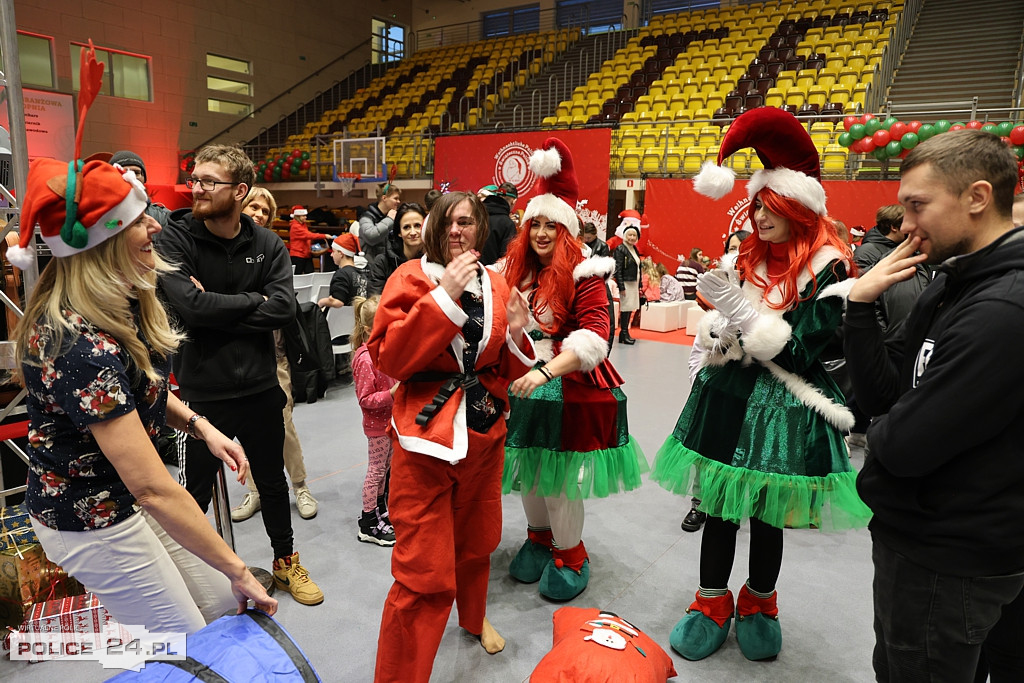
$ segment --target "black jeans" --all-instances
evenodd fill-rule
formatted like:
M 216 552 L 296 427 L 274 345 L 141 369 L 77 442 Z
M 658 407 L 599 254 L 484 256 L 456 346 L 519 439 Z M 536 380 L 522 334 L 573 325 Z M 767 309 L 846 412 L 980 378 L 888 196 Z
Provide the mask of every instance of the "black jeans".
M 230 438 L 237 438 L 244 448 L 250 464 L 250 472 L 260 496 L 262 518 L 274 552 L 274 559 L 291 555 L 293 551 L 293 535 L 290 517 L 290 503 L 283 458 L 284 434 L 283 410 L 286 398 L 280 385 L 253 395 L 219 401 L 191 401 L 189 405 L 192 409 L 208 418 L 213 425 Z M 213 456 L 202 440 L 189 438 L 187 442 L 184 468 L 182 472 L 182 483 L 204 511 L 208 509 L 217 470 L 223 462 Z
M 980 659 L 988 668 L 992 683 L 1024 682 L 1024 573 L 987 577 L 963 577 L 940 574 L 915 563 L 874 538 L 872 553 L 875 572 L 873 587 L 875 645 L 872 662 L 878 682 L 938 681 L 961 682 L 984 680 L 984 671 L 978 672 Z
M 290 256 L 290 260 L 295 267 L 294 273 L 292 274 L 298 275 L 312 273 L 314 272 L 312 257 L 304 257 Z

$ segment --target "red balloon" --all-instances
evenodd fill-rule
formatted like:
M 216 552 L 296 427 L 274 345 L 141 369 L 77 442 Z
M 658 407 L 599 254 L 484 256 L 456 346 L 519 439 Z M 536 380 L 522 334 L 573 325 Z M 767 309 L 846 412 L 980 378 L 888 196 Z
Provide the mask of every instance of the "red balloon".
M 903 149 L 903 151 L 899 153 L 898 158 L 904 159 L 909 154 L 911 150 L 909 149 Z
M 273 174 L 272 170 L 267 169 L 269 170 L 264 171 L 263 178 L 265 182 L 269 182 L 272 180 Z
M 1024 125 L 1019 125 L 1014 127 L 1011 131 L 1009 136 L 1011 141 L 1014 145 L 1024 145 Z
M 851 115 L 844 117 L 843 122 L 845 131 L 849 131 L 852 125 L 859 122 L 859 117 Z
M 309 160 L 303 160 L 300 165 L 301 170 L 305 171 L 309 169 L 311 166 L 311 164 Z
M 300 156 L 301 154 L 301 150 L 297 149 L 293 149 L 291 154 L 293 155 L 291 156 Z
M 901 122 L 897 122 L 892 124 L 889 130 L 891 140 L 900 140 L 904 134 L 908 132 L 908 128 L 907 124 Z
M 907 126 L 910 132 L 917 134 L 922 126 L 922 122 L 917 120 L 913 120 L 907 124 Z
M 862 153 L 867 154 L 873 152 L 877 145 L 871 136 L 865 136 L 860 142 L 861 149 Z
M 949 130 L 952 131 L 962 130 L 966 129 L 966 126 L 958 124 L 956 124 L 951 126 Z
M 976 120 L 972 120 L 966 124 L 966 127 L 970 129 L 980 130 L 984 124 L 981 122 Z
M 876 131 L 872 137 L 874 144 L 879 147 L 884 146 L 890 141 L 890 132 L 883 129 Z
M 864 123 L 865 123 L 869 120 L 875 118 L 874 114 L 869 113 L 865 113 L 862 118 Z

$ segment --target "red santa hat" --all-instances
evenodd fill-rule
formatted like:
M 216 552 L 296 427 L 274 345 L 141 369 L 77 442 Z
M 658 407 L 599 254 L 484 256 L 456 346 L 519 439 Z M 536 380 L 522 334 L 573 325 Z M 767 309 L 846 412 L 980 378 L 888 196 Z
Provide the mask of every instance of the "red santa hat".
M 624 239 L 624 233 L 627 228 L 635 228 L 639 237 L 641 228 L 647 227 L 646 222 L 646 216 L 635 210 L 627 209 L 620 212 L 619 217 L 621 220 L 620 224 L 616 227 L 615 235 Z
M 359 246 L 358 239 L 350 233 L 343 233 L 335 238 L 331 246 L 332 250 L 340 252 L 346 256 L 353 257 L 359 253 Z
M 291 213 L 291 217 L 304 216 L 308 215 L 308 212 L 306 208 L 300 205 L 296 205 L 292 207 Z
M 571 152 L 559 138 L 549 137 L 540 149 L 535 150 L 529 159 L 529 167 L 538 177 L 533 189 L 539 193 L 529 200 L 520 225 L 528 225 L 530 220 L 537 216 L 543 216 L 566 227 L 573 237 L 578 237 L 580 228 L 575 208 L 578 200 L 579 189 Z
M 75 161 L 64 162 L 48 158 L 37 158 L 30 166 L 21 208 L 19 243 L 8 250 L 7 258 L 14 266 L 24 269 L 31 265 L 35 254 L 33 239 L 35 228 L 39 226 L 42 238 L 55 257 L 68 257 L 94 247 L 120 232 L 141 217 L 148 205 L 146 190 L 133 173 L 99 159 L 84 161 L 79 158 L 86 114 L 102 84 L 103 64 L 97 61 L 90 40 L 90 49 L 82 51 L 80 66 L 80 87 L 78 105 L 78 130 L 75 141 Z
M 739 149 L 752 146 L 765 168 L 754 173 L 747 185 L 748 196 L 752 199 L 758 192 L 766 187 L 780 195 L 793 199 L 819 215 L 826 215 L 825 193 L 820 181 L 820 163 L 818 153 L 808 133 L 791 113 L 772 107 L 759 107 L 746 112 L 736 118 L 723 138 L 716 164 L 709 161 L 704 163 L 700 172 L 694 179 L 694 189 L 699 193 L 719 200 L 732 190 L 736 178 L 733 171 L 721 165 L 724 159 Z

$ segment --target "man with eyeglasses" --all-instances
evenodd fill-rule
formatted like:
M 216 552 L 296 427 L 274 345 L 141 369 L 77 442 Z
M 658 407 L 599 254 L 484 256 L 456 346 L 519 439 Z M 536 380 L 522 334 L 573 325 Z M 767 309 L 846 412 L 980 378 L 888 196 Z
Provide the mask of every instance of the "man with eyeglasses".
M 278 382 L 273 332 L 294 320 L 295 306 L 289 254 L 280 238 L 272 231 L 257 228 L 251 218 L 242 212 L 242 202 L 256 179 L 252 163 L 239 148 L 215 145 L 201 149 L 186 184 L 192 191 L 193 207 L 173 212 L 169 224 L 154 241 L 162 257 L 177 265 L 176 270 L 160 274 L 160 287 L 187 334 L 174 359 L 174 370 L 183 398 L 198 413 L 231 438 L 237 438 L 244 447 L 260 497 L 262 518 L 274 552 L 273 574 L 277 587 L 291 593 L 297 602 L 310 605 L 322 603 L 323 594 L 299 562 L 299 554 L 294 551 L 289 497 L 283 462 L 284 426 L 281 417 L 286 398 Z M 219 463 L 200 439 L 188 439 L 181 468 L 181 481 L 205 511 L 209 505 Z

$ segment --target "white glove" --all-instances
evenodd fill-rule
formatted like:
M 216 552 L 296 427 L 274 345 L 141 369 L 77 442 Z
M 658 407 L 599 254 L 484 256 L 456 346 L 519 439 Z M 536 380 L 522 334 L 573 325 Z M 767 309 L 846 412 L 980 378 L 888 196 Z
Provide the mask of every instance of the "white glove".
M 712 270 L 698 276 L 697 290 L 706 302 L 728 318 L 731 324 L 736 326 L 742 332 L 747 334 L 760 316 L 743 294 L 739 286 L 729 281 L 728 276 L 717 271 Z

